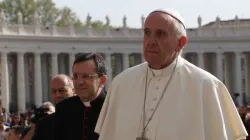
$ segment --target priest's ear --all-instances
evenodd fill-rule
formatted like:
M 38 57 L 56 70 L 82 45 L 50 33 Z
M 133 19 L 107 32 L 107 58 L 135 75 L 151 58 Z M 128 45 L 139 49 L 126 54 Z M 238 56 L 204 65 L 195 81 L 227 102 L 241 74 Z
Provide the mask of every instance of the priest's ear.
M 181 36 L 178 42 L 177 50 L 175 51 L 180 52 L 181 51 L 183 47 L 187 44 L 188 40 L 186 36 Z
M 106 85 L 108 79 L 107 75 L 104 75 L 100 77 L 100 85 L 104 85 L 102 86 Z

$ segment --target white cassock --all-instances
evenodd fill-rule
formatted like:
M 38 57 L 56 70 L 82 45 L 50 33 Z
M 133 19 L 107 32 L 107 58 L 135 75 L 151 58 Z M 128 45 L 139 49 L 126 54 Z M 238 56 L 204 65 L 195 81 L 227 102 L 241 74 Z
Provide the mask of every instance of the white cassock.
M 148 140 L 239 140 L 243 139 L 248 135 L 231 97 L 225 85 L 215 77 L 209 73 L 195 66 L 179 56 L 174 74 L 168 88 L 167 88 L 161 101 L 153 117 L 146 130 L 146 136 Z M 145 90 L 146 74 L 148 69 L 148 84 L 146 106 L 146 119 L 148 119 L 152 113 L 171 75 L 176 63 L 177 58 L 170 66 L 161 70 L 149 70 L 147 62 L 128 69 L 117 76 L 112 82 L 98 120 L 95 131 L 100 135 L 99 140 L 136 140 L 136 137 L 140 136 L 143 127 L 142 118 Z

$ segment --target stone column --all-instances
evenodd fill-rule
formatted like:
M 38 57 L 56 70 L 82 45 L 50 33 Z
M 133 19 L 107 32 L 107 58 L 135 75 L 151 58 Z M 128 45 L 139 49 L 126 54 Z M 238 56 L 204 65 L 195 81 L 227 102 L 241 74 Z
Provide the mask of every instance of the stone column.
M 122 67 L 123 62 L 122 64 L 123 57 L 122 59 L 122 54 L 114 54 L 113 58 L 114 56 L 115 58 L 115 72 L 111 72 L 114 74 L 113 77 L 117 76 L 117 75 L 123 71 L 123 65 Z
M 41 65 L 41 53 L 37 52 L 35 52 L 34 62 L 35 64 L 35 68 L 34 66 L 35 71 L 35 75 L 34 79 L 35 83 L 34 82 L 35 86 L 35 105 L 39 105 L 39 106 L 41 105 L 43 100 L 42 87 L 42 79 L 41 74 L 42 76 Z
M 246 53 L 245 56 L 245 85 L 246 89 L 245 87 L 246 91 L 246 101 L 249 102 L 250 102 L 250 53 Z
M 17 97 L 18 99 L 18 111 L 21 112 L 25 112 L 26 110 L 26 103 L 25 90 L 26 92 L 25 87 L 25 83 L 24 68 L 24 53 L 22 52 L 18 52 L 18 58 L 17 56 L 18 64 L 17 62 L 18 66 L 17 80 L 18 88 L 18 93 Z
M 74 53 L 70 53 L 69 56 L 69 76 L 73 76 L 72 69 L 75 58 L 75 54 Z
M 129 68 L 129 53 L 123 53 L 123 71 Z
M 7 58 L 8 54 L 6 52 L 2 52 L 1 55 L 1 93 L 2 98 L 1 103 L 2 101 L 2 106 L 7 110 L 5 111 L 9 112 L 10 91 L 9 90 L 9 77 L 8 60 L 8 56 Z
M 235 93 L 239 93 L 239 95 L 238 99 L 239 105 L 242 105 L 243 101 L 243 92 L 242 87 L 243 89 L 242 82 L 242 71 L 241 67 L 242 69 L 241 62 L 241 52 L 235 52 L 235 58 L 234 63 L 235 61 L 234 70 L 235 68 L 234 73 L 234 91 Z
M 43 101 L 47 101 L 49 100 L 51 95 L 50 94 L 49 86 L 50 84 L 49 75 L 49 71 L 48 67 L 49 63 L 48 56 L 49 55 L 46 54 L 42 55 L 42 63 L 41 61 L 42 65 L 41 63 L 42 67 L 42 84 L 43 82 L 42 86 L 43 96 Z
M 198 63 L 198 67 L 202 68 L 203 70 L 204 68 L 204 53 L 203 52 L 199 52 L 197 53 Z
M 112 80 L 112 72 L 111 57 L 111 53 L 105 53 L 105 59 L 107 66 L 108 70 L 107 71 L 108 83 L 107 81 L 106 87 L 110 87 L 109 86 Z
M 233 78 L 233 74 L 234 76 L 233 71 L 234 71 L 232 65 L 233 60 L 232 56 L 233 57 L 231 53 L 229 54 L 230 53 L 226 53 L 225 55 L 224 53 L 225 63 L 225 71 L 224 75 L 225 79 L 225 84 L 231 94 L 233 95 L 234 90 L 233 85 L 233 80 L 234 82 Z
M 65 55 L 64 54 L 60 54 L 59 56 L 58 54 L 58 60 L 59 64 L 58 62 L 58 69 L 59 67 L 58 72 L 60 74 L 66 74 L 66 62 Z
M 223 81 L 223 53 L 221 52 L 216 52 L 216 75 L 219 80 Z
M 53 77 L 57 75 L 58 73 L 58 53 L 52 53 L 51 56 L 52 60 L 51 58 L 52 62 L 52 71 L 51 76 Z

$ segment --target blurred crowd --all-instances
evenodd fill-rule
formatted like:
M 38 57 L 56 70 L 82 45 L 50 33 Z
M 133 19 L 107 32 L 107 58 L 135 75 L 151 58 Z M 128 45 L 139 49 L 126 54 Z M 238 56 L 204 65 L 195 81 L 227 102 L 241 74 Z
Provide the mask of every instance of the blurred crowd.
M 30 129 L 32 129 L 40 118 L 36 118 L 37 116 L 35 117 L 34 110 L 28 110 L 27 112 L 23 113 L 14 113 L 10 114 L 6 112 L 6 110 L 2 107 L 0 107 L 0 140 L 26 140 L 25 136 L 27 135 Z M 39 108 L 36 109 L 39 110 L 37 109 L 47 108 L 48 110 L 49 111 L 54 112 L 55 110 L 55 109 L 52 103 L 48 102 L 46 102 Z M 39 114 L 41 118 L 47 114 Z
M 250 133 L 250 106 L 244 105 L 238 107 L 238 111 L 241 117 L 243 123 L 249 135 Z M 248 135 L 247 140 L 250 140 L 250 138 Z

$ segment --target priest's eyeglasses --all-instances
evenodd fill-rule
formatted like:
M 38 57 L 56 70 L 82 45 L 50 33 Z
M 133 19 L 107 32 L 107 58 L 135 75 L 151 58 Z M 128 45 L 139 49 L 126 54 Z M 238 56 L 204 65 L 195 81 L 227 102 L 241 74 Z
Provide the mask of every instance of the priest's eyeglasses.
M 77 74 L 73 74 L 73 80 L 77 80 L 81 78 L 81 79 L 86 80 L 91 80 L 96 78 L 99 77 L 99 74 L 92 74 L 81 73 Z

